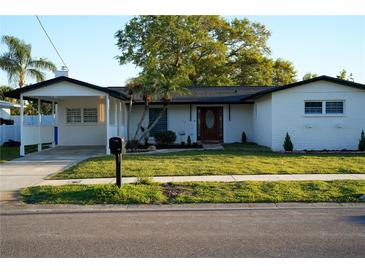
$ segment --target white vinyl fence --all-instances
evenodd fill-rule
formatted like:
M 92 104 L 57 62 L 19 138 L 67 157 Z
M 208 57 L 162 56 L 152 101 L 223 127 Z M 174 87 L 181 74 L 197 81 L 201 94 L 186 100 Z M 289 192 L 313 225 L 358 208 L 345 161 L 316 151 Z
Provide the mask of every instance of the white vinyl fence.
M 2 144 L 10 139 L 16 141 L 20 141 L 20 116 L 11 116 L 10 120 L 14 120 L 14 125 L 0 125 L 0 145 L 3 145 Z M 33 115 L 29 116 L 24 116 L 24 125 L 33 126 L 31 125 L 35 126 L 38 125 L 38 115 Z M 42 115 L 41 121 L 41 125 L 46 126 L 50 126 L 54 125 L 54 119 L 52 115 Z

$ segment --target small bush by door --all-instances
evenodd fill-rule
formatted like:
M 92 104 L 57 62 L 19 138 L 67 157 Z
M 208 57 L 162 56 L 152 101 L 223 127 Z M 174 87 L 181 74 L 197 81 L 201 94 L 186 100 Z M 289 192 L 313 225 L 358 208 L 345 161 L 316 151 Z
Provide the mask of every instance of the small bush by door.
M 241 143 L 243 143 L 243 144 L 247 142 L 247 137 L 244 131 L 242 133 L 241 139 Z
M 285 151 L 293 151 L 293 145 L 291 141 L 291 139 L 288 133 L 286 133 L 286 135 L 283 146 Z
M 365 137 L 364 130 L 362 130 L 361 135 L 359 142 L 358 149 L 361 151 L 365 151 Z

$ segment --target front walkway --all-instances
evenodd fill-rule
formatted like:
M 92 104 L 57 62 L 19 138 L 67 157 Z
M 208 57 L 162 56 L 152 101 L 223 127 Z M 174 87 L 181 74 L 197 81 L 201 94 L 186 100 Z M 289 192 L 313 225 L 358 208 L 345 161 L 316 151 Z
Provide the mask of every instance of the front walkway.
M 24 157 L 7 162 L 0 165 L 0 192 L 11 191 L 15 191 L 25 187 L 35 185 L 41 182 L 43 182 L 48 175 L 58 172 L 64 168 L 90 157 L 105 154 L 105 146 L 86 146 L 82 147 L 59 147 L 43 150 L 44 151 L 29 154 Z
M 209 182 L 224 182 L 247 181 L 298 181 L 321 180 L 325 181 L 340 180 L 365 180 L 365 174 L 292 174 L 278 174 L 276 175 L 232 175 L 210 176 L 175 176 L 153 177 L 153 181 L 158 182 L 164 183 L 171 182 L 196 182 L 200 181 Z M 44 180 L 36 185 L 53 185 L 76 184 L 100 184 L 115 183 L 115 178 L 99 178 L 95 179 L 81 179 L 59 180 Z M 125 177 L 122 179 L 122 183 L 133 183 L 137 182 L 138 178 L 136 177 Z

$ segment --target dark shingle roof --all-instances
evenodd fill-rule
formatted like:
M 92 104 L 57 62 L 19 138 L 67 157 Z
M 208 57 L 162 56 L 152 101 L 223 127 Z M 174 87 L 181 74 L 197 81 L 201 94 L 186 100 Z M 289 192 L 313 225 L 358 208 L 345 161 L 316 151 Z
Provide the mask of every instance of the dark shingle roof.
M 179 95 L 173 95 L 171 103 L 174 104 L 199 104 L 228 103 L 230 104 L 252 102 L 252 100 L 271 93 L 302 85 L 322 80 L 365 90 L 365 85 L 363 84 L 342 80 L 327 76 L 320 76 L 318 77 L 282 86 L 203 86 L 187 87 L 191 94 Z M 111 96 L 124 100 L 128 100 L 128 93 L 125 87 L 121 86 L 102 87 L 74 79 L 62 76 L 14 90 L 10 92 L 6 93 L 6 97 L 19 98 L 20 94 L 32 90 L 53 84 L 63 81 L 66 81 L 94 89 L 107 93 Z M 141 104 L 144 102 L 140 96 L 134 98 L 136 104 Z M 154 100 L 152 104 L 160 104 L 163 102 Z
M 124 93 L 119 92 L 114 90 L 99 86 L 71 78 L 63 76 L 53 78 L 49 80 L 26 86 L 21 88 L 15 89 L 5 94 L 6 97 L 15 98 L 20 98 L 20 94 L 33 90 L 44 87 L 64 81 L 76 84 L 82 86 L 100 91 L 109 94 L 110 96 L 124 100 L 127 99 L 127 98 Z
M 275 92 L 318 81 L 325 81 L 360 89 L 365 90 L 365 85 L 363 84 L 353 82 L 323 75 L 307 80 L 305 80 L 281 86 L 208 86 L 188 87 L 192 94 L 186 95 L 174 95 L 171 102 L 177 104 L 198 103 L 205 104 L 214 103 L 239 103 L 252 102 L 253 100 L 265 95 Z M 109 88 L 118 90 L 121 92 L 125 92 L 125 87 L 109 87 Z M 141 98 L 137 98 L 135 103 L 142 103 Z M 155 103 L 161 103 L 160 101 Z
M 351 81 L 343 80 L 336 78 L 324 75 L 310 79 L 297 82 L 281 86 L 277 86 L 265 89 L 259 92 L 250 95 L 246 97 L 241 99 L 242 101 L 255 99 L 271 93 L 291 88 L 318 81 L 325 81 L 347 86 L 360 89 L 365 90 L 365 85 Z
M 243 103 L 242 99 L 246 97 L 257 93 L 265 90 L 272 87 L 258 86 L 198 86 L 196 87 L 186 87 L 190 92 L 186 94 L 182 95 L 173 95 L 171 103 L 174 104 L 182 104 L 199 103 L 203 104 L 216 103 Z M 127 95 L 126 87 L 108 87 L 109 89 L 126 94 Z M 140 104 L 143 103 L 142 97 L 137 95 L 134 99 L 136 104 Z M 153 102 L 155 104 L 160 104 L 163 102 L 158 100 Z

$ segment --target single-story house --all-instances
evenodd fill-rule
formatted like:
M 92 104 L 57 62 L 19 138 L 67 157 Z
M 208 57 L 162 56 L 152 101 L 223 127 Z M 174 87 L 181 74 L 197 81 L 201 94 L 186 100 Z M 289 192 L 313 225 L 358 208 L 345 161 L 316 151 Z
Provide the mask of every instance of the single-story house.
M 192 93 L 182 96 L 173 96 L 169 107 L 152 132 L 171 130 L 177 134 L 177 143 L 186 142 L 189 135 L 192 142 L 216 142 L 229 143 L 241 141 L 242 132 L 245 132 L 248 141 L 269 147 L 275 151 L 283 150 L 283 143 L 286 132 L 290 134 L 295 150 L 344 149 L 356 149 L 361 131 L 365 129 L 365 85 L 326 76 L 322 76 L 288 85 L 271 87 L 263 86 L 219 86 L 187 87 Z M 102 87 L 64 76 L 60 76 L 46 81 L 14 90 L 8 93 L 7 96 L 20 99 L 22 117 L 24 102 L 28 98 L 52 102 L 56 125 L 50 126 L 30 126 L 22 125 L 21 130 L 21 155 L 24 155 L 24 145 L 50 142 L 54 145 L 70 146 L 93 145 L 105 145 L 108 154 L 108 139 L 113 136 L 127 136 L 128 95 L 124 87 Z M 133 136 L 144 108 L 142 100 L 134 99 L 130 120 L 130 134 Z M 162 106 L 162 102 L 152 102 L 143 124 L 144 128 L 153 121 Z

